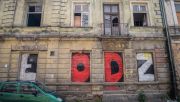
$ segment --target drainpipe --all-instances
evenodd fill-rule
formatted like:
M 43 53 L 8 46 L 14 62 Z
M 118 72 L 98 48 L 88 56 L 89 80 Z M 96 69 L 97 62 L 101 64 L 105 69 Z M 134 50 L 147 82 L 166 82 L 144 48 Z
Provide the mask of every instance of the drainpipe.
M 166 39 L 166 47 L 168 55 L 169 65 L 170 72 L 171 84 L 170 95 L 171 99 L 175 99 L 176 101 L 177 97 L 177 91 L 176 78 L 176 74 L 174 62 L 173 55 L 172 47 L 171 42 L 171 40 L 169 28 L 167 20 L 166 12 L 165 11 L 165 7 L 164 0 L 163 0 L 158 1 L 160 2 L 160 7 L 162 18 L 163 24 L 163 28 Z

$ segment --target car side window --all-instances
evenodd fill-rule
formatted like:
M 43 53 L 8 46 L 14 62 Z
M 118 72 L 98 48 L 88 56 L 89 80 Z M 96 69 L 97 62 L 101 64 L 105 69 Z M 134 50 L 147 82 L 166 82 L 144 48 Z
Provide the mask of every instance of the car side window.
M 20 87 L 20 93 L 23 94 L 31 94 L 38 93 L 38 90 L 33 86 L 29 84 L 21 84 Z
M 0 92 L 14 93 L 18 92 L 17 91 L 17 84 L 13 83 L 6 83 L 8 84 L 3 84 L 1 89 Z

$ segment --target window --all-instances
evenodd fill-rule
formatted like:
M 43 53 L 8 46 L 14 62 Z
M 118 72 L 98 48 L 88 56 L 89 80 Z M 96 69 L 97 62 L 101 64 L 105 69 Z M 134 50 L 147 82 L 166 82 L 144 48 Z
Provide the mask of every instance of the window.
M 154 81 L 155 80 L 154 73 L 154 67 L 152 53 L 137 53 L 136 57 L 137 59 L 137 65 L 138 69 L 139 81 Z
M 72 70 L 71 68 L 72 72 L 72 76 L 71 74 L 72 78 L 72 82 L 90 82 L 90 53 L 73 53 L 72 56 Z
M 148 15 L 147 6 L 144 4 L 134 4 L 133 7 L 133 12 L 134 26 L 148 26 L 148 22 L 147 15 Z
M 180 3 L 176 3 L 175 6 L 176 10 L 176 14 L 178 22 L 179 25 L 180 23 Z
M 14 83 L 9 84 L 8 82 L 8 84 L 4 84 L 1 89 L 1 92 L 14 93 L 18 92 L 17 91 L 17 85 Z
M 104 59 L 105 65 L 104 63 L 105 69 L 105 81 L 108 82 L 122 82 L 124 81 L 124 77 L 122 76 L 124 76 L 123 71 L 123 62 L 122 53 L 116 52 L 105 52 L 104 55 Z
M 34 87 L 28 84 L 21 84 L 20 89 L 20 93 L 25 94 L 31 94 L 31 95 L 38 92 L 38 90 Z
M 119 22 L 119 6 L 118 5 L 108 4 L 104 4 L 104 31 L 105 35 L 114 35 L 112 34 L 116 35 L 120 33 Z
M 28 81 L 26 80 L 33 81 L 36 79 L 37 67 L 38 54 L 34 54 L 24 53 L 23 55 L 22 53 L 21 62 L 21 67 L 20 76 L 20 80 L 25 80 Z
M 89 24 L 89 5 L 87 4 L 75 4 L 74 7 L 74 26 L 77 27 L 87 27 Z
M 42 6 L 40 5 L 30 5 L 28 6 L 27 19 L 27 26 L 31 27 L 40 26 L 41 24 L 42 9 Z

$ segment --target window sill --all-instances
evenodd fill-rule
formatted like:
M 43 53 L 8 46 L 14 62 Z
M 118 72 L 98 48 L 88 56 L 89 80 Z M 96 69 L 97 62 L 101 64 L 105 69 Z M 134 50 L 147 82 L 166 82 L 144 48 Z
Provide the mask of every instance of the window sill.
M 130 26 L 130 28 L 160 28 L 160 26 Z M 162 27 L 161 26 L 161 28 L 162 28 Z
M 91 26 L 85 27 L 81 27 L 69 26 L 60 26 L 63 28 L 94 28 Z
M 86 85 L 84 86 L 98 85 L 109 86 L 116 85 L 114 86 L 119 85 L 152 85 L 165 84 L 169 84 L 169 82 L 164 81 L 166 82 L 162 81 L 163 82 L 159 81 L 153 81 L 149 82 L 109 82 L 95 83 L 90 82 L 82 83 L 78 82 L 80 83 L 76 82 L 67 83 L 63 83 L 59 84 L 61 83 L 47 84 L 48 85 L 67 85 L 71 86 L 75 85 L 79 86 L 83 86 Z

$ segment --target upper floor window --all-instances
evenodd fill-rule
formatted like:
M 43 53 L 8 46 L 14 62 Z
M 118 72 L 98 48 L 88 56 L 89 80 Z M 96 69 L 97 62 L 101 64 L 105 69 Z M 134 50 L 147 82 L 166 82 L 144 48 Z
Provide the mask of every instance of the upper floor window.
M 27 26 L 33 27 L 36 26 L 40 26 L 41 24 L 42 10 L 42 5 L 30 5 L 28 6 L 27 19 Z
M 134 26 L 148 26 L 148 12 L 147 5 L 143 4 L 134 4 L 133 7 L 133 14 Z
M 87 27 L 89 24 L 89 5 L 87 4 L 75 4 L 74 7 L 74 26 L 77 27 Z
M 176 2 L 175 6 L 177 19 L 178 20 L 178 24 L 180 24 L 180 3 L 178 2 Z
M 105 35 L 119 35 L 120 31 L 119 22 L 119 6 L 115 4 L 104 4 L 104 31 Z

